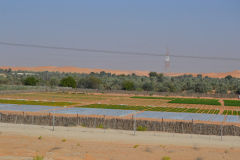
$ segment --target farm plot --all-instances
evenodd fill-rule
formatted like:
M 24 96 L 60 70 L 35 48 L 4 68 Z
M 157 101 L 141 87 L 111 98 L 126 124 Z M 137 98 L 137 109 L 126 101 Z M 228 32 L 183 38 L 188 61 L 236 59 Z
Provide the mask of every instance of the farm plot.
M 120 105 L 116 105 L 98 104 L 90 104 L 92 105 L 79 106 L 77 107 L 84 108 L 95 108 L 108 109 L 112 109 L 129 110 L 146 111 L 151 111 L 168 112 L 178 112 L 195 113 L 199 113 L 214 114 L 218 114 L 219 112 L 219 110 L 215 109 L 207 109 L 189 108 L 184 108 L 164 107 L 160 107 L 142 106 L 136 106 Z
M 0 104 L 0 110 L 3 111 L 14 111 L 29 112 L 38 112 L 50 110 L 56 109 L 60 109 L 64 107 L 47 106 L 33 105 L 25 105 L 9 104 Z
M 129 114 L 133 114 L 137 112 L 133 110 L 126 110 L 112 109 L 108 109 L 86 108 L 65 108 L 63 109 L 62 109 L 54 111 L 50 111 L 50 113 L 71 114 L 89 115 L 97 115 L 114 116 L 125 116 Z
M 224 100 L 224 105 L 227 106 L 233 106 L 240 107 L 240 100 Z
M 228 122 L 238 122 L 239 124 L 240 120 L 240 116 L 237 116 L 229 115 L 227 116 L 225 121 Z
M 136 115 L 136 117 L 141 118 L 148 118 L 161 119 L 165 119 L 182 120 L 194 120 L 205 121 L 222 122 L 224 120 L 224 116 L 222 115 L 203 114 L 193 113 L 180 113 L 162 112 L 158 112 L 147 111 L 140 113 Z
M 240 111 L 230 110 L 224 110 L 223 113 L 223 115 L 239 115 L 240 117 Z
M 138 96 L 134 96 L 129 98 L 147 99 L 158 99 L 171 100 L 167 103 L 172 103 L 187 104 L 196 104 L 211 105 L 221 105 L 219 101 L 216 99 L 205 99 L 189 98 L 182 98 L 166 97 L 150 97 Z
M 65 106 L 72 105 L 75 103 L 67 102 L 59 102 L 43 101 L 35 101 L 19 100 L 14 100 L 4 99 L 0 99 L 0 103 L 5 104 L 15 104 L 30 105 L 36 105 L 51 106 Z
M 186 98 L 177 98 L 175 99 L 170 101 L 167 103 L 172 103 L 187 104 L 196 104 L 211 105 L 221 105 L 219 101 L 216 99 L 202 99 Z

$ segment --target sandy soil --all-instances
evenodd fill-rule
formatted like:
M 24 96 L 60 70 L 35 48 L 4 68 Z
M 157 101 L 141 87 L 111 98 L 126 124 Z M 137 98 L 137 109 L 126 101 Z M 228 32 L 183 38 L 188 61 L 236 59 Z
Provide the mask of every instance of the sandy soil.
M 222 142 L 219 136 L 209 136 L 165 133 L 157 132 L 137 132 L 135 136 L 134 136 L 132 131 L 112 130 L 108 130 L 78 127 L 55 127 L 55 131 L 52 131 L 52 127 L 47 126 L 27 125 L 18 125 L 14 124 L 0 123 L 0 160 L 17 160 L 21 159 L 28 160 L 37 155 L 43 155 L 45 159 L 52 160 L 116 160 L 160 160 L 165 156 L 169 156 L 173 160 L 234 160 L 239 158 L 240 146 L 239 137 L 232 137 L 228 136 L 224 137 Z M 41 139 L 37 138 L 41 136 Z
M 19 70 L 30 71 L 37 71 L 35 72 L 42 71 L 51 71 L 56 72 L 54 71 L 63 72 L 67 72 L 84 73 L 99 72 L 104 71 L 110 73 L 119 75 L 120 74 L 130 74 L 134 73 L 138 75 L 144 76 L 148 76 L 148 73 L 151 71 L 130 71 L 118 70 L 100 69 L 82 68 L 75 67 L 69 66 L 58 67 L 56 66 L 48 66 L 30 67 L 19 67 L 5 66 L 0 67 L 0 68 L 4 69 L 8 69 L 10 68 L 15 71 Z M 206 76 L 214 78 L 223 78 L 227 76 L 228 75 L 230 75 L 234 77 L 240 78 L 240 70 L 235 70 L 235 71 L 223 73 L 168 73 L 165 75 L 172 76 L 178 76 L 186 74 L 192 74 L 193 76 L 197 76 L 197 74 L 201 74 L 204 76 Z

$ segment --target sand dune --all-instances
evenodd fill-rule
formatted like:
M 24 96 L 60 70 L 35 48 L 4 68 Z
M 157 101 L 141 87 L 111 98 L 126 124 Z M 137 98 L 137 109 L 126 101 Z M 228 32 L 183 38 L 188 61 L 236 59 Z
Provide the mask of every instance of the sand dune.
M 5 67 L 0 67 L 0 68 L 5 69 L 11 68 L 14 71 L 20 70 L 25 71 L 33 71 L 37 72 L 42 71 L 59 72 L 63 72 L 80 73 L 85 73 L 98 72 L 105 71 L 105 72 L 119 75 L 122 74 L 130 74 L 134 73 L 138 75 L 144 76 L 145 75 L 147 76 L 149 72 L 150 71 L 133 71 L 115 70 L 103 69 L 85 68 L 81 68 L 69 66 L 60 67 L 56 66 L 48 66 L 30 67 L 19 67 L 3 66 Z
M 123 70 L 117 70 L 103 69 L 85 68 L 81 68 L 70 66 L 62 66 L 64 67 L 56 66 L 47 66 L 29 67 L 16 67 L 6 66 L 2 66 L 1 69 L 6 69 L 10 68 L 14 71 L 22 70 L 23 71 L 33 71 L 37 72 L 41 71 L 60 72 L 85 73 L 98 72 L 105 71 L 105 72 L 119 75 L 122 74 L 130 74 L 134 73 L 137 75 L 144 76 L 148 76 L 148 73 L 151 71 L 140 71 L 132 70 L 134 71 L 128 70 L 129 71 Z M 164 75 L 171 76 L 177 76 L 184 75 L 184 74 L 188 75 L 193 74 L 191 75 L 196 76 L 199 74 L 203 74 L 201 75 L 206 76 L 214 78 L 223 78 L 227 76 L 228 75 L 230 75 L 237 78 L 240 78 L 240 70 L 234 70 L 236 71 L 229 72 L 211 73 L 167 73 Z
M 208 76 L 208 77 L 217 78 L 223 78 L 229 75 L 231 75 L 233 77 L 240 78 L 240 70 L 236 70 L 231 72 L 227 72 L 211 73 L 167 73 L 168 76 L 178 76 L 186 74 L 184 75 L 190 75 L 190 74 L 194 76 L 197 76 L 198 74 L 202 74 L 203 77 Z

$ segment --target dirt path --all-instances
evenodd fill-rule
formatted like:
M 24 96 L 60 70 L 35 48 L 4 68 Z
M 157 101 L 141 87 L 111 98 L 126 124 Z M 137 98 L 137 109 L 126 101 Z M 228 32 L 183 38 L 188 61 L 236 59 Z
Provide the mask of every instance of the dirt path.
M 55 131 L 52 131 L 52 128 L 48 126 L 28 125 L 18 125 L 14 124 L 0 123 L 0 160 L 17 160 L 21 159 L 25 160 L 29 160 L 36 155 L 42 155 L 49 160 L 63 160 L 67 159 L 72 160 L 148 160 L 160 160 L 165 156 L 171 157 L 171 160 L 201 160 L 210 159 L 212 160 L 239 159 L 240 145 L 239 137 L 225 136 L 222 142 L 218 136 L 189 135 L 185 134 L 178 134 L 154 132 L 137 132 L 135 137 L 132 131 L 112 130 L 107 130 L 91 128 L 75 127 L 55 127 Z

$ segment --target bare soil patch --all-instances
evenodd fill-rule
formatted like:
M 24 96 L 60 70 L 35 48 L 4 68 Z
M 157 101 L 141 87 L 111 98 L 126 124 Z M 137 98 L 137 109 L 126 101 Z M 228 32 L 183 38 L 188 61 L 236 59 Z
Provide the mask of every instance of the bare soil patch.
M 11 159 L 18 159 L 22 158 L 26 160 L 37 155 L 43 155 L 45 159 L 60 160 L 123 160 L 144 160 L 149 159 L 154 160 L 158 160 L 165 156 L 169 156 L 173 160 L 196 160 L 200 158 L 205 160 L 209 159 L 213 160 L 238 159 L 240 148 L 239 137 L 224 137 L 222 142 L 218 136 L 183 135 L 163 133 L 143 132 L 137 132 L 137 136 L 133 136 L 131 131 L 112 130 L 108 130 L 105 132 L 101 129 L 86 128 L 78 127 L 56 127 L 54 133 L 49 126 L 25 125 L 21 125 L 0 123 L 0 129 L 1 133 L 0 138 L 0 159 L 8 158 Z M 41 139 L 37 138 L 41 135 Z

